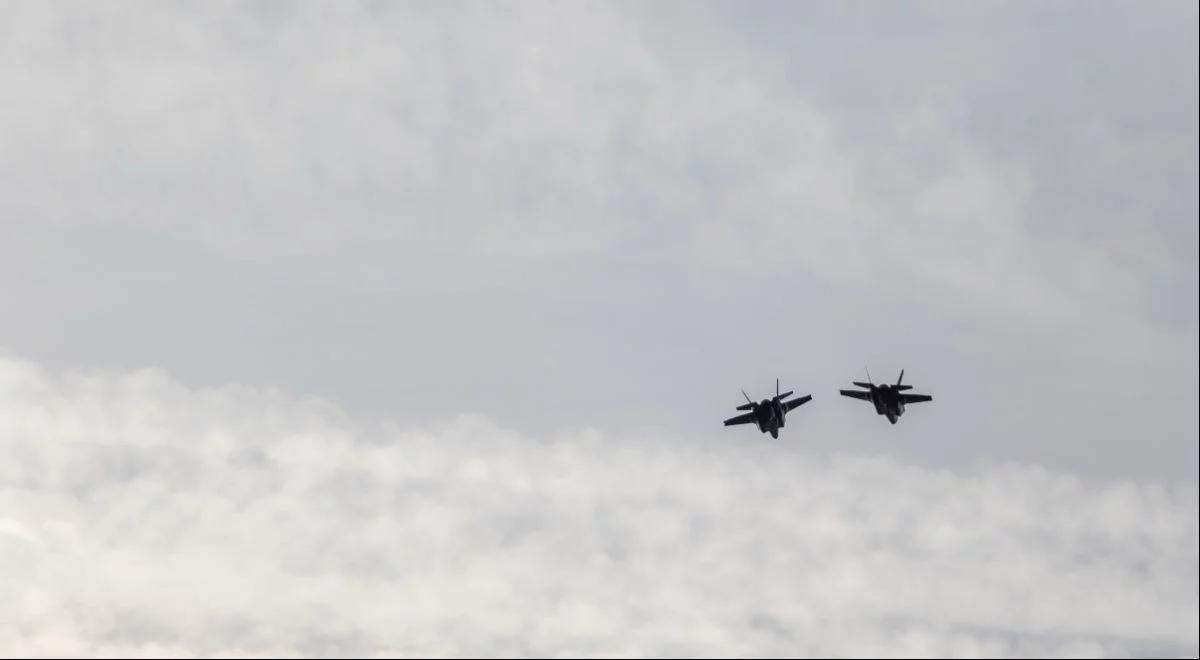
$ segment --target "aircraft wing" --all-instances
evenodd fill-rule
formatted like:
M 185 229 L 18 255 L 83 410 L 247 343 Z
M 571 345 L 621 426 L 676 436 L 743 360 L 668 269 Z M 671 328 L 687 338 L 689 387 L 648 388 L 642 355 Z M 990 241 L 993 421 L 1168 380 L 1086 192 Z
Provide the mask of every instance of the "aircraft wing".
M 840 390 L 841 395 L 866 401 L 871 401 L 871 397 L 869 392 L 865 392 L 853 390 Z
M 749 423 L 755 419 L 755 414 L 751 412 L 731 418 L 724 421 L 724 425 L 728 426 Z
M 906 404 L 931 401 L 932 397 L 928 395 L 910 394 L 901 394 L 900 396 L 903 403 Z
M 784 402 L 784 407 L 786 411 L 790 411 L 795 408 L 811 400 L 813 396 L 809 395 L 805 395 L 805 396 L 787 401 Z

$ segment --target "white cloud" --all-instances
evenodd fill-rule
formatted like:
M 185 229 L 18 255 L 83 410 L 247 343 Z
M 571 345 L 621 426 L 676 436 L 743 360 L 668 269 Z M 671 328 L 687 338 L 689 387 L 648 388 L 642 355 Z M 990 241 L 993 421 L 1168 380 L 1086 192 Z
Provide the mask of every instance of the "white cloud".
M 791 437 L 768 443 L 750 433 L 699 442 L 647 432 L 621 436 L 584 429 L 550 437 L 526 437 L 474 416 L 431 427 L 353 418 L 326 404 L 238 386 L 193 391 L 154 371 L 120 374 L 54 374 L 26 361 L 0 359 L 0 524 L 0 653 L 7 655 L 507 655 L 937 655 L 941 656 L 1197 654 L 1197 485 L 1170 486 L 1092 482 L 1030 466 L 992 465 L 965 474 L 912 467 L 879 457 L 812 458 Z
M 1196 375 L 1177 368 L 1196 359 L 1195 7 L 1182 22 L 1158 8 L 1089 13 L 978 7 L 924 15 L 790 8 L 557 6 L 210 5 L 3 5 L 0 10 L 0 267 L 3 344 L 58 366 L 160 364 L 188 383 L 244 379 L 408 414 L 482 408 L 521 426 L 591 415 L 619 427 L 653 418 L 677 429 L 772 369 L 805 388 L 843 381 L 862 364 L 895 374 L 901 367 L 943 403 L 887 436 L 754 438 L 576 431 L 552 437 L 513 432 L 491 417 L 455 418 L 433 426 L 360 418 L 327 404 L 247 387 L 187 388 L 158 373 L 54 376 L 12 359 L 0 363 L 0 594 L 0 651 L 27 654 L 462 654 L 483 651 L 541 654 L 1104 654 L 1197 652 L 1197 487 L 1093 482 L 1028 466 L 941 473 L 875 457 L 814 458 L 798 447 L 887 447 L 936 465 L 996 454 L 1115 474 L 1196 474 Z M 808 418 L 820 429 L 867 428 L 861 409 L 828 407 Z
M 1052 316 L 1094 285 L 1070 279 L 1083 269 L 1104 277 L 1104 292 L 1132 286 L 1131 305 L 1155 268 L 1182 269 L 1146 231 L 1106 232 L 1104 244 L 1126 246 L 1131 270 L 1105 274 L 1094 255 L 1065 246 L 1043 254 L 1031 238 L 1037 182 L 1028 159 L 1003 159 L 969 121 L 978 103 L 960 79 L 926 81 L 908 71 L 887 73 L 910 82 L 870 123 L 797 81 L 787 54 L 747 51 L 716 15 L 698 21 L 602 6 L 432 8 L 346 6 L 332 10 L 317 3 L 270 10 L 239 5 L 147 9 L 137 4 L 63 11 L 34 4 L 11 9 L 12 43 L 0 55 L 0 70 L 9 82 L 0 92 L 0 168 L 6 211 L 23 221 L 169 236 L 225 254 L 296 269 L 309 278 L 363 283 L 418 278 L 475 286 L 536 261 L 587 254 L 633 253 L 743 271 L 791 266 L 841 286 L 901 292 L 923 291 L 954 303 Z M 1103 123 L 1102 149 L 1145 151 L 1146 170 L 1178 164 Z M 1179 141 L 1187 130 L 1154 138 Z

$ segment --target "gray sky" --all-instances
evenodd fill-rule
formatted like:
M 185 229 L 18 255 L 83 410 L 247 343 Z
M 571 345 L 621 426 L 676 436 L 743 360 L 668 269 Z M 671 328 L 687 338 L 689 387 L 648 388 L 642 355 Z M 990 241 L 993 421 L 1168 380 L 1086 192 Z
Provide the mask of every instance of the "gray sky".
M 3 156 L 5 348 L 56 366 L 117 369 L 159 365 L 191 384 L 247 382 L 329 397 L 357 409 L 419 419 L 476 411 L 524 428 L 653 426 L 710 434 L 744 387 L 763 394 L 776 376 L 817 398 L 791 441 L 882 450 L 937 463 L 984 456 L 1047 463 L 1092 473 L 1197 478 L 1197 129 L 1194 7 L 1089 3 L 1042 8 L 1017 5 L 941 6 L 894 14 L 882 8 L 711 4 L 696 12 L 672 5 L 469 6 L 280 5 L 159 8 L 10 5 L 5 10 Z M 900 430 L 885 428 L 835 392 L 866 366 L 887 379 L 907 367 L 910 380 L 938 397 Z
M 1161 566 L 1162 585 L 1181 578 L 1187 589 L 1121 593 L 1121 576 L 1141 559 L 1117 550 L 1088 565 L 1114 592 L 1192 618 L 1113 633 L 1106 613 L 1051 625 L 983 612 L 964 622 L 897 600 L 870 615 L 878 645 L 928 635 L 930 654 L 1031 653 L 1078 643 L 1195 653 L 1198 445 L 1198 211 L 1197 10 L 1194 3 L 930 3 L 900 8 L 866 3 L 204 3 L 21 3 L 0 5 L 0 355 L 4 356 L 4 451 L 23 457 L 7 472 L 0 533 L 49 542 L 42 514 L 87 531 L 122 534 L 81 499 L 101 491 L 138 501 L 137 479 L 239 479 L 202 456 L 320 439 L 389 445 L 386 461 L 412 455 L 415 430 L 438 437 L 421 478 L 446 481 L 445 511 L 461 502 L 452 462 L 479 447 L 508 488 L 554 497 L 554 470 L 576 471 L 586 488 L 563 511 L 616 518 L 609 543 L 654 566 L 619 506 L 587 500 L 622 461 L 672 470 L 653 515 L 704 517 L 688 484 L 740 455 L 776 489 L 790 483 L 776 462 L 837 488 L 857 488 L 863 473 L 828 460 L 876 461 L 915 504 L 962 495 L 982 512 L 996 512 L 990 497 L 1047 478 L 1071 482 L 1064 496 L 1013 504 L 1025 516 L 1058 506 L 1100 511 L 1081 535 L 1114 534 L 1113 547 L 1144 543 L 1183 562 Z M 30 637 L 0 640 L 0 649 L 124 648 L 128 640 L 83 630 L 38 605 L 74 560 L 42 559 L 48 579 L 22 568 L 8 579 L 27 594 Z M 720 427 L 742 395 L 766 396 L 774 380 L 813 396 L 774 443 L 750 429 Z M 935 396 L 892 427 L 865 405 L 836 395 L 867 368 L 880 381 L 906 369 L 906 382 Z M 652 629 L 631 653 L 705 653 L 796 648 L 772 633 L 737 646 L 724 637 L 675 649 Z M 415 654 L 472 649 L 487 635 L 413 624 L 430 638 L 408 648 Z M 241 424 L 246 404 L 205 401 L 268 396 L 256 414 L 318 419 L 313 429 Z M 1112 514 L 1185 521 L 1180 532 L 1111 531 Z M 976 589 L 991 566 L 958 565 L 947 589 Z M 887 500 L 881 492 L 830 504 L 831 520 Z M 573 647 L 545 638 L 527 652 L 617 652 L 614 646 Z M 1039 561 L 1076 561 L 1069 531 Z M 791 519 L 813 489 L 782 494 L 779 515 Z M 334 457 L 313 466 L 353 475 L 365 459 Z M 940 551 L 894 559 L 908 568 L 952 561 Z M 64 612 L 83 612 L 112 595 L 99 585 Z M 145 633 L 159 645 L 192 638 L 165 624 Z M 381 492 L 402 499 L 404 474 L 379 474 Z M 570 534 L 560 518 L 529 513 L 548 534 Z M 234 648 L 280 649 L 278 640 L 241 639 L 232 632 Z M 159 375 L 131 394 L 120 385 L 145 368 Z M 59 443 L 97 458 L 87 477 Z M 150 562 L 160 545 L 130 541 L 129 556 Z M 743 530 L 748 543 L 775 537 L 766 522 Z M 1012 522 L 1002 514 L 979 522 L 984 536 Z M 165 508 L 157 532 L 178 543 L 169 522 L 178 510 Z M 169 430 L 132 425 L 128 419 L 174 420 Z M 397 575 L 426 575 L 420 567 L 395 559 Z M 1057 584 L 1065 608 L 1082 587 Z M 728 475 L 727 497 L 753 486 Z M 391 640 L 358 641 L 351 648 L 386 649 Z M 558 465 L 538 452 L 564 442 Z M 670 535 L 654 553 L 697 538 Z M 194 559 L 218 563 L 243 545 Z M 510 455 L 488 445 L 492 436 L 514 444 Z M 1091 504 L 1094 493 L 1115 493 L 1113 505 Z M 161 461 L 122 445 L 167 451 Z M 622 446 L 661 442 L 645 456 Z M 859 542 L 885 532 L 853 527 Z M 734 579 L 770 584 L 772 572 Z M 389 522 L 402 539 L 414 522 Z M 483 525 L 502 524 L 468 505 Z M 737 617 L 720 624 L 736 639 Z M 503 472 L 512 455 L 528 465 Z

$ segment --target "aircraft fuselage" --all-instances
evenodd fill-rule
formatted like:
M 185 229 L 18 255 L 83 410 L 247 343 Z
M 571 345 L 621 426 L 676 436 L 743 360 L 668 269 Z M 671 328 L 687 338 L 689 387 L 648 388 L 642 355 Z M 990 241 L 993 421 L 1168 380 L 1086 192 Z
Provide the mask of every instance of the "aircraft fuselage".
M 885 416 L 891 424 L 896 424 L 898 420 L 904 413 L 905 407 L 899 391 L 890 385 L 881 385 L 875 387 L 871 395 L 877 414 Z
M 756 423 L 762 433 L 771 433 L 773 438 L 777 438 L 779 429 L 785 427 L 785 420 L 786 412 L 782 402 L 764 399 L 758 404 L 756 415 Z

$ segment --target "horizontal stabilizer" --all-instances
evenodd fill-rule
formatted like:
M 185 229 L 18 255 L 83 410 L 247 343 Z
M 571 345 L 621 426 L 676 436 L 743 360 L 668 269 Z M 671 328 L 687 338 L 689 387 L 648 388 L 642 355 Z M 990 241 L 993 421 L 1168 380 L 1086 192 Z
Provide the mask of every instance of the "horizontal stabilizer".
M 778 396 L 778 399 L 781 400 L 785 399 L 792 395 L 795 391 L 789 391 Z
M 853 384 L 859 387 L 864 388 L 870 389 L 873 387 L 870 383 L 866 383 L 857 381 L 854 381 Z
M 749 403 L 747 404 L 743 404 L 736 407 L 736 410 L 742 411 L 746 411 L 754 409 L 754 404 Z
M 897 385 L 892 387 L 895 390 L 901 391 L 908 390 L 912 389 L 912 386 L 908 385 Z

